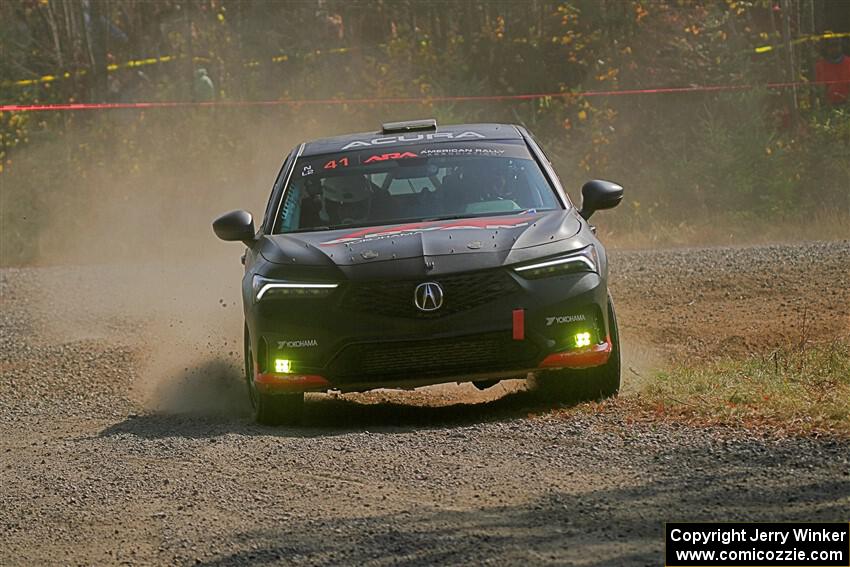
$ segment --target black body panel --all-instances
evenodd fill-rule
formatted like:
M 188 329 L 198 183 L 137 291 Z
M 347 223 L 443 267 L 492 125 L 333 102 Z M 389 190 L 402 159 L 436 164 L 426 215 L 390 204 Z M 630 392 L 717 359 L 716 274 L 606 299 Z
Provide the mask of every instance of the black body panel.
M 510 125 L 472 124 L 395 134 L 365 133 L 304 143 L 291 153 L 277 177 L 262 225 L 245 255 L 245 274 L 242 284 L 245 320 L 256 372 L 272 372 L 275 358 L 289 360 L 298 374 L 320 375 L 334 388 L 351 390 L 477 379 L 517 377 L 536 369 L 546 356 L 570 347 L 570 338 L 578 331 L 590 332 L 596 345 L 610 334 L 607 305 L 607 256 L 588 223 L 573 207 L 545 156 L 523 128 Z M 332 230 L 271 234 L 294 167 L 299 157 L 375 146 L 386 152 L 427 138 L 435 143 L 461 140 L 524 140 L 563 208 L 549 211 L 524 210 L 515 213 Z M 536 279 L 516 268 L 552 261 L 583 250 L 592 250 L 593 269 Z M 257 299 L 256 276 L 264 281 L 332 286 L 321 295 Z M 440 309 L 425 312 L 414 304 L 417 287 L 428 282 L 439 285 L 442 292 Z M 517 338 L 517 310 L 522 320 L 521 338 Z

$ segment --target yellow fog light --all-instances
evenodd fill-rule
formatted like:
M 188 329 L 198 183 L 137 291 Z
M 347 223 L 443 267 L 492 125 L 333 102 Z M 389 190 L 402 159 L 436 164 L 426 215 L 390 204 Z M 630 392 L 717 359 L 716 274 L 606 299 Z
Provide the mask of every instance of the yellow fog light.
M 288 373 L 292 372 L 292 361 L 285 359 L 275 359 L 274 364 L 276 373 Z
M 584 332 L 575 334 L 575 341 L 576 347 L 581 347 L 590 346 L 591 342 L 591 334 L 588 332 Z

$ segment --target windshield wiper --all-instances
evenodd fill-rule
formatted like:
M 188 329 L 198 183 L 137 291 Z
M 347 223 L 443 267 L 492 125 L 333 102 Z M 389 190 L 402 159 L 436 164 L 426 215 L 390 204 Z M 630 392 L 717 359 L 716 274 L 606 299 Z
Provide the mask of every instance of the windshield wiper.
M 317 226 L 313 227 L 308 227 L 276 233 L 277 234 L 290 234 L 307 232 L 318 231 L 325 231 L 330 230 L 330 226 Z
M 432 222 L 444 220 L 452 220 L 464 218 L 469 218 L 470 215 L 463 214 L 459 215 L 450 215 L 424 218 L 415 222 Z
M 450 215 L 425 218 L 418 222 L 431 222 L 445 220 L 452 220 L 468 218 L 479 218 L 497 216 L 501 216 L 525 214 L 532 214 L 538 211 L 535 209 L 523 209 L 525 210 L 506 211 L 487 213 Z
M 450 220 L 456 220 L 468 218 L 479 218 L 497 216 L 517 215 L 524 214 L 535 214 L 541 210 L 532 208 L 514 211 L 506 211 L 489 213 L 448 215 L 422 218 L 411 218 L 405 219 L 383 220 L 364 223 L 333 225 L 326 225 L 303 228 L 286 232 L 286 234 L 305 232 L 324 231 L 354 228 L 375 227 L 375 228 L 392 226 L 410 223 L 423 223 Z

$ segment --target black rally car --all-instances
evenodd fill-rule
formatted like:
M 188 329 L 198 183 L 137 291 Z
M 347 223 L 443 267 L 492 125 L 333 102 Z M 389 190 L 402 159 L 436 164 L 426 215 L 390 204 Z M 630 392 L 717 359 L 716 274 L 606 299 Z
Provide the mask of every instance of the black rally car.
M 214 232 L 222 239 L 246 244 L 243 286 L 246 381 L 258 422 L 272 425 L 298 421 L 306 391 L 359 391 L 386 387 L 409 388 L 444 382 L 471 381 L 483 388 L 501 379 L 527 377 L 550 396 L 561 398 L 612 396 L 619 390 L 620 354 L 615 314 L 607 287 L 607 256 L 587 220 L 594 211 L 613 207 L 622 199 L 622 187 L 599 179 L 583 185 L 581 209 L 573 206 L 544 154 L 526 130 L 516 125 L 470 124 L 439 127 L 431 120 L 385 124 L 381 131 L 323 139 L 301 144 L 288 155 L 275 183 L 261 224 L 256 230 L 250 213 L 234 210 L 213 221 Z

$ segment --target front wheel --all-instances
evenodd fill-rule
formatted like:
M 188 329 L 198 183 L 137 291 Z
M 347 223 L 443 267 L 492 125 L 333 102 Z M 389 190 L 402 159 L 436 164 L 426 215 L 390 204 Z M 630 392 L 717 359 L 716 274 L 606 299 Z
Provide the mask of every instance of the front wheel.
M 253 417 L 258 424 L 272 426 L 299 424 L 303 410 L 304 393 L 286 394 L 266 394 L 257 390 L 254 380 L 254 364 L 249 333 L 246 324 L 244 332 L 245 376 L 249 397 L 253 412 Z
M 258 392 L 256 397 L 257 402 L 254 408 L 254 415 L 256 422 L 262 425 L 274 426 L 285 425 L 294 425 L 300 423 L 304 402 L 304 393 L 288 394 L 266 394 Z
M 533 389 L 549 400 L 567 403 L 576 403 L 584 401 L 608 398 L 617 395 L 620 387 L 621 362 L 619 332 L 613 303 L 609 294 L 607 304 L 612 349 L 608 360 L 604 365 L 583 370 L 562 369 L 543 372 L 533 378 L 531 384 Z

